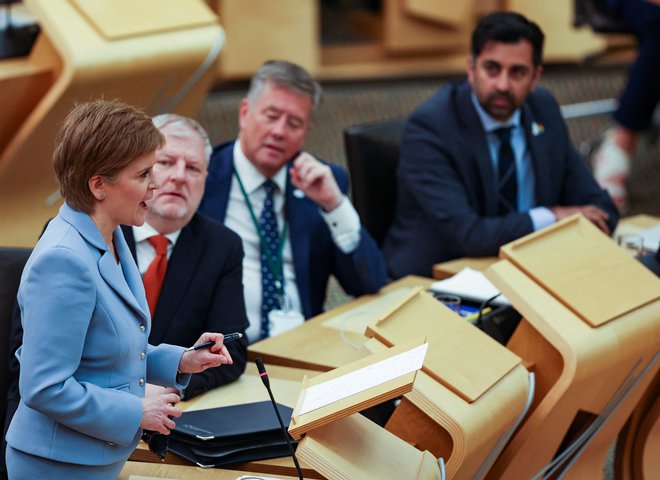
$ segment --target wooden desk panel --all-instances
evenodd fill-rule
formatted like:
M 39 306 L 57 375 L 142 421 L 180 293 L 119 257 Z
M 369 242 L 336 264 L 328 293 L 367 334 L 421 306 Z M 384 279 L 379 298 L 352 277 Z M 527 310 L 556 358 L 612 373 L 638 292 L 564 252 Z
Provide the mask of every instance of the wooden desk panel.
M 422 370 L 436 381 L 452 391 L 470 404 L 478 399 L 496 384 L 520 363 L 520 358 L 447 308 L 427 292 L 420 291 L 388 316 L 367 328 L 369 334 L 387 346 L 398 345 L 415 338 L 425 338 L 429 345 Z
M 638 404 L 618 436 L 615 450 L 614 465 L 615 477 L 619 480 L 648 480 L 660 477 L 660 419 L 660 373 L 658 373 Z
M 485 271 L 489 266 L 498 261 L 498 257 L 484 257 L 480 258 L 465 257 L 438 263 L 433 266 L 433 278 L 440 280 L 450 277 L 467 267 L 480 271 Z M 621 235 L 637 234 L 646 229 L 654 226 L 660 224 L 660 217 L 643 214 L 639 214 L 621 219 L 612 237 L 614 239 Z
M 534 363 L 539 379 L 532 409 L 489 473 L 487 478 L 531 478 L 552 462 L 566 437 L 575 443 L 578 452 L 555 465 L 567 478 L 598 478 L 602 473 L 602 465 L 614 439 L 658 370 L 658 328 L 660 320 L 660 301 L 643 306 L 628 314 L 596 328 L 591 327 L 510 262 L 504 259 L 488 269 L 487 274 L 525 317 L 507 346 L 524 359 L 537 352 L 550 352 L 549 356 L 539 355 Z M 572 426 L 582 426 L 589 434 L 583 442 L 573 434 Z
M 204 2 L 187 2 L 183 8 L 180 0 L 142 0 L 138 2 L 131 0 L 114 0 L 110 2 L 95 0 L 70 0 L 87 19 L 105 38 L 113 40 L 144 35 L 212 25 L 216 23 L 217 18 Z
M 138 480 L 156 479 L 179 480 L 236 480 L 239 475 L 247 475 L 257 472 L 251 471 L 244 471 L 217 469 L 204 469 L 199 467 L 175 465 L 171 465 L 159 463 L 149 463 L 128 461 L 120 473 L 118 480 L 127 480 L 131 479 Z M 297 477 L 269 474 L 270 477 L 281 479 L 293 479 Z
M 475 270 L 482 271 L 486 270 L 491 265 L 497 261 L 498 257 L 492 257 L 474 258 L 466 257 L 435 264 L 433 267 L 433 278 L 438 280 L 447 279 L 465 268 L 471 268 Z
M 259 355 L 266 364 L 278 365 L 324 371 L 328 371 L 361 358 L 360 346 L 369 339 L 362 334 L 345 329 L 337 328 L 336 317 L 349 312 L 383 295 L 402 289 L 409 290 L 417 286 L 428 287 L 434 280 L 416 276 L 407 276 L 386 286 L 376 295 L 366 295 L 333 310 L 314 317 L 303 324 L 283 334 L 260 341 L 249 346 L 248 355 L 251 361 Z M 377 319 L 379 312 L 365 312 L 365 318 L 354 319 L 365 325 Z M 350 322 L 352 318 L 345 318 Z
M 629 255 L 620 248 L 582 215 L 573 215 L 545 229 L 536 232 L 503 246 L 500 250 L 500 256 L 509 260 L 538 283 L 591 326 L 598 327 L 639 307 L 660 299 L 660 292 L 655 275 L 638 262 L 632 261 Z
M 224 32 L 209 10 L 206 15 L 211 21 L 206 25 L 158 33 L 149 33 L 113 40 L 105 39 L 70 0 L 25 0 L 26 5 L 38 20 L 41 28 L 40 36 L 48 41 L 38 41 L 30 56 L 40 66 L 52 66 L 52 78 L 39 78 L 39 88 L 48 90 L 29 101 L 34 106 L 0 153 L 0 245 L 34 246 L 45 222 L 56 215 L 61 204 L 52 166 L 53 142 L 59 126 L 74 104 L 101 98 L 117 99 L 141 108 L 149 115 L 168 112 L 191 116 L 196 114 L 215 78 L 214 61 L 224 41 Z M 103 2 L 103 7 L 118 8 L 115 2 Z M 185 4 L 202 4 L 202 0 L 186 0 Z M 203 4 L 199 9 L 208 10 Z

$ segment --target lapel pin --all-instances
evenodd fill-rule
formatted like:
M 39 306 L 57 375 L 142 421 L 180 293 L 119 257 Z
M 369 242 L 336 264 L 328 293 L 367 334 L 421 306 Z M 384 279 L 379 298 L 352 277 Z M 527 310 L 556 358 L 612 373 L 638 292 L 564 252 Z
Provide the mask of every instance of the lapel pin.
M 536 122 L 532 122 L 531 127 L 533 136 L 538 136 L 544 133 L 545 130 L 544 125 Z

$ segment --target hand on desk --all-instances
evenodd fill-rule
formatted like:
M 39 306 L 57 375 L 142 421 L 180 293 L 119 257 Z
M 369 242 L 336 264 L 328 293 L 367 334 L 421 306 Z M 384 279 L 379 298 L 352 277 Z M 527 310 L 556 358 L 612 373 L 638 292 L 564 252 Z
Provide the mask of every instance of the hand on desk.
M 555 215 L 557 221 L 576 213 L 580 213 L 583 215 L 601 230 L 608 235 L 611 233 L 606 223 L 609 217 L 608 213 L 593 205 L 585 205 L 581 206 L 557 206 L 550 208 L 551 212 Z

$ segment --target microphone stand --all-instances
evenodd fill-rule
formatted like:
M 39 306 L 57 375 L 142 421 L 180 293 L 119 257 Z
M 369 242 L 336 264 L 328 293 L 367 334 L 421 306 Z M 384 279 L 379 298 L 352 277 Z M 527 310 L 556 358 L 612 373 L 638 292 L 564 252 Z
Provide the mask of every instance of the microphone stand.
M 289 439 L 288 433 L 284 425 L 272 392 L 267 372 L 261 357 L 257 357 L 255 360 L 261 379 L 267 390 L 276 414 L 285 439 L 298 474 L 299 480 L 303 480 L 302 470 L 300 466 L 292 445 Z

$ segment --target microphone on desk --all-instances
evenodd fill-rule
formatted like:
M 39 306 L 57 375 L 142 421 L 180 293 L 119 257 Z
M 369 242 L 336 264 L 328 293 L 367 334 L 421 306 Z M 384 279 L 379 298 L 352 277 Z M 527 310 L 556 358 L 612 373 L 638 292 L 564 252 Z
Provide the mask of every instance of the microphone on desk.
M 300 480 L 303 480 L 302 470 L 300 466 L 289 438 L 289 435 L 284 425 L 272 392 L 268 376 L 262 358 L 258 357 L 254 360 L 259 372 L 259 375 L 268 392 L 270 398 L 286 441 Z

